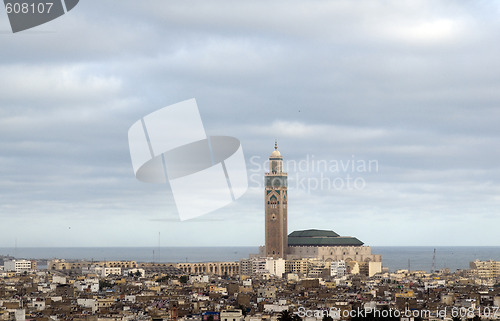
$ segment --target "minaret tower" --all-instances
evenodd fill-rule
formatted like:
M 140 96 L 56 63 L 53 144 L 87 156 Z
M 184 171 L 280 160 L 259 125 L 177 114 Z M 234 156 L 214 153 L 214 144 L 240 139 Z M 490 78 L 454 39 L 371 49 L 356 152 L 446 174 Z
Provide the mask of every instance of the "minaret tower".
M 265 174 L 265 253 L 267 257 L 280 258 L 286 258 L 288 247 L 287 218 L 287 173 L 283 173 L 283 158 L 277 148 L 277 142 L 275 142 L 275 149 L 269 158 L 269 172 Z

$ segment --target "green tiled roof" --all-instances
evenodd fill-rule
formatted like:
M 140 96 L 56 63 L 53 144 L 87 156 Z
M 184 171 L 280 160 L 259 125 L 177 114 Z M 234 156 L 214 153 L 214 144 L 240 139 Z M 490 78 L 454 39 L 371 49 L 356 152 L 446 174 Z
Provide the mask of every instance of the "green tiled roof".
M 291 246 L 360 246 L 365 244 L 358 239 L 354 237 L 350 237 L 340 236 L 336 233 L 332 231 L 324 230 L 306 230 L 302 231 L 295 231 L 288 235 L 288 245 Z
M 310 229 L 311 230 L 295 231 L 288 235 L 290 236 L 288 237 L 337 237 L 340 235 L 332 231 L 328 230 L 324 230 Z

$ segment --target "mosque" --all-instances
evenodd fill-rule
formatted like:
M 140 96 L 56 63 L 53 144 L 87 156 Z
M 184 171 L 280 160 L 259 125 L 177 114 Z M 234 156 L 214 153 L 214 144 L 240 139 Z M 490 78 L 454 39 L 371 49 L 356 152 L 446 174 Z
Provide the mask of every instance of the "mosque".
M 382 262 L 382 256 L 371 254 L 371 248 L 355 237 L 347 236 L 341 236 L 333 231 L 312 229 L 292 232 L 288 235 L 288 226 L 287 205 L 288 201 L 287 184 L 287 173 L 283 172 L 283 158 L 275 143 L 274 150 L 269 158 L 269 172 L 265 174 L 265 246 L 260 248 L 260 255 L 277 259 L 281 258 L 289 260 L 308 258 L 314 258 L 326 261 L 336 261 L 340 260 L 362 262 Z

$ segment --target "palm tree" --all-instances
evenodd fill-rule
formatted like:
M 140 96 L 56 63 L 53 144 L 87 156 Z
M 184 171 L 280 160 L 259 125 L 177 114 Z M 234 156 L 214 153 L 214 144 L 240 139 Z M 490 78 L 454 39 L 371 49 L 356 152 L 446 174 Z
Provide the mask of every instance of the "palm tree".
M 285 310 L 281 312 L 278 318 L 278 321 L 295 321 L 292 318 L 292 316 L 288 310 Z

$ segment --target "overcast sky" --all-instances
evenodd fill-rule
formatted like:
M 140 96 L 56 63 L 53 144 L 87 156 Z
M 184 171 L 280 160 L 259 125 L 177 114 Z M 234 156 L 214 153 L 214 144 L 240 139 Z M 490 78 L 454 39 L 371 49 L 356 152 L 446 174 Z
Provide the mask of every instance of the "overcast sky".
M 275 137 L 289 168 L 289 231 L 310 228 L 330 229 L 345 236 L 355 236 L 369 245 L 500 245 L 500 58 L 500 6 L 497 1 L 375 1 L 167 1 L 85 0 L 64 16 L 36 28 L 12 34 L 5 10 L 0 10 L 0 247 L 65 246 L 156 246 L 161 231 L 161 246 L 256 246 L 264 244 L 263 163 L 273 150 Z M 225 208 L 193 220 L 180 222 L 169 186 L 143 183 L 134 178 L 126 132 L 135 121 L 159 108 L 195 97 L 208 135 L 229 135 L 241 139 L 251 185 L 245 195 Z M 377 165 L 370 168 L 333 168 L 349 162 Z M 330 166 L 319 170 L 310 167 L 321 162 Z M 357 179 L 357 187 L 347 187 L 348 179 Z M 335 188 L 324 185 L 336 181 Z

